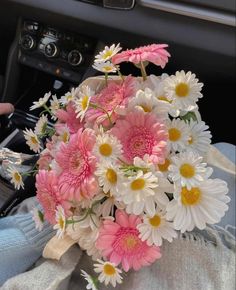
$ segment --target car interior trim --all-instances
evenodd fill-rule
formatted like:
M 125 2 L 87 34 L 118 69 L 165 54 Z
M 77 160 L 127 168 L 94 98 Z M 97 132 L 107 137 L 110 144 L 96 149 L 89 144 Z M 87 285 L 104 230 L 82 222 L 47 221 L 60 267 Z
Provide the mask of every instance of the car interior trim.
M 180 3 L 173 2 L 165 0 L 139 0 L 139 4 L 145 7 L 163 11 L 177 14 L 200 19 L 209 21 L 226 25 L 235 27 L 236 25 L 235 16 L 225 12 L 221 12 L 211 9 L 205 7 L 203 8 L 191 5 L 188 5 Z

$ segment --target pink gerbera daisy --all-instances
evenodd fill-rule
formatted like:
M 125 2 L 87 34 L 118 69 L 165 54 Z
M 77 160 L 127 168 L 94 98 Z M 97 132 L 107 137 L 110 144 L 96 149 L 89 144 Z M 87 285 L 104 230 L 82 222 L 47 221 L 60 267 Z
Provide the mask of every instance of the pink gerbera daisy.
M 148 246 L 146 241 L 142 241 L 139 237 L 140 234 L 136 227 L 141 223 L 141 219 L 137 216 L 133 215 L 129 215 L 121 210 L 116 210 L 116 221 L 114 222 L 110 220 L 105 220 L 99 232 L 99 235 L 96 243 L 96 247 L 101 251 L 103 256 L 109 259 L 109 261 L 117 265 L 121 263 L 124 270 L 127 271 L 132 268 L 135 270 L 139 270 L 143 266 L 147 266 L 154 262 L 157 259 L 161 257 L 160 249 L 156 246 Z
M 95 137 L 93 131 L 90 129 L 85 129 L 83 132 L 81 128 L 76 134 L 72 135 L 70 139 L 68 144 L 62 143 L 58 152 L 55 159 L 62 170 L 62 172 L 59 177 L 59 188 L 61 193 L 66 199 L 79 201 L 83 198 L 88 198 L 92 197 L 97 193 L 98 189 L 98 184 L 94 176 L 94 172 L 96 168 L 96 157 L 92 155 L 92 150 L 95 143 Z
M 36 180 L 37 198 L 42 206 L 44 210 L 44 214 L 46 219 L 52 224 L 56 224 L 55 217 L 55 211 L 57 206 L 60 205 L 68 212 L 69 208 L 70 208 L 70 204 L 68 203 L 60 197 L 58 187 L 58 179 L 56 175 L 53 171 L 39 170 L 38 174 L 36 176 Z
M 128 61 L 134 63 L 134 64 L 138 64 L 141 62 L 148 61 L 153 63 L 158 66 L 161 66 L 163 69 L 168 61 L 168 57 L 170 57 L 170 55 L 166 49 L 169 46 L 165 44 L 153 44 L 133 49 L 124 51 L 115 55 L 112 59 L 113 64 L 118 64 L 122 62 Z
M 140 112 L 132 112 L 126 115 L 124 119 L 121 119 L 116 122 L 115 126 L 111 129 L 111 133 L 115 135 L 120 141 L 122 145 L 124 153 L 123 154 L 127 162 L 132 162 L 135 157 L 143 158 L 147 153 L 150 157 L 150 160 L 155 163 L 160 163 L 164 162 L 166 154 L 167 148 L 167 142 L 168 136 L 166 128 L 163 123 L 158 120 L 154 114 L 150 113 L 147 114 L 143 112 L 139 111 Z
M 91 98 L 91 103 L 96 104 L 112 115 L 111 117 L 114 122 L 118 116 L 113 111 L 121 106 L 125 106 L 128 102 L 129 98 L 134 94 L 135 79 L 129 75 L 122 83 L 118 83 L 113 81 L 109 83 L 107 87 L 106 87 L 96 95 Z M 97 119 L 97 123 L 102 123 L 107 117 L 103 110 L 99 109 L 89 109 L 86 116 L 86 120 L 89 122 L 93 122 Z
M 56 115 L 60 123 L 66 123 L 67 127 L 69 128 L 70 134 L 72 134 L 76 133 L 79 129 L 83 127 L 83 123 L 81 122 L 79 118 L 76 118 L 76 114 L 74 106 L 72 102 L 71 102 L 67 105 L 66 110 L 62 109 L 57 110 L 57 111 Z

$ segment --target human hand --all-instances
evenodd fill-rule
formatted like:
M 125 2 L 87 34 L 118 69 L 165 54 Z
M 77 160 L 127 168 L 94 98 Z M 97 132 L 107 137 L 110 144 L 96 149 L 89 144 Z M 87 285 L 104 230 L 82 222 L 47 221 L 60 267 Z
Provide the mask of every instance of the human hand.
M 0 115 L 9 114 L 13 112 L 14 110 L 14 106 L 12 104 L 8 103 L 0 103 Z

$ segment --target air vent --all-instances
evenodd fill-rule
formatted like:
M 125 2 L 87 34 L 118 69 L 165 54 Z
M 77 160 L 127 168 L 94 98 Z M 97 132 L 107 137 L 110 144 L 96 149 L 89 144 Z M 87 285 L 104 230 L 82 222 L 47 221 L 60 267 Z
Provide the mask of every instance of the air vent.
M 116 9 L 125 10 L 129 10 L 133 8 L 135 4 L 135 0 L 75 0 L 78 1 L 88 3 L 96 5 L 102 6 L 105 8 Z

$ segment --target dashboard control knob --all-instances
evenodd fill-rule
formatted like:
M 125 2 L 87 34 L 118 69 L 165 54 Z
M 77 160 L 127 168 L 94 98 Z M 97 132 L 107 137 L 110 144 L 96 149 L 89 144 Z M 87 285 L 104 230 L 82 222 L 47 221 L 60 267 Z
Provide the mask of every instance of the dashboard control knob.
M 22 48 L 26 50 L 31 50 L 35 48 L 36 43 L 34 39 L 31 35 L 27 34 L 26 34 L 22 36 L 20 43 Z
M 73 50 L 69 52 L 68 57 L 68 63 L 73 66 L 77 66 L 82 62 L 83 58 L 81 54 L 78 50 Z
M 46 56 L 51 58 L 56 57 L 58 56 L 59 52 L 59 50 L 57 46 L 54 42 L 49 42 L 51 43 L 46 44 L 44 50 L 44 52 Z

